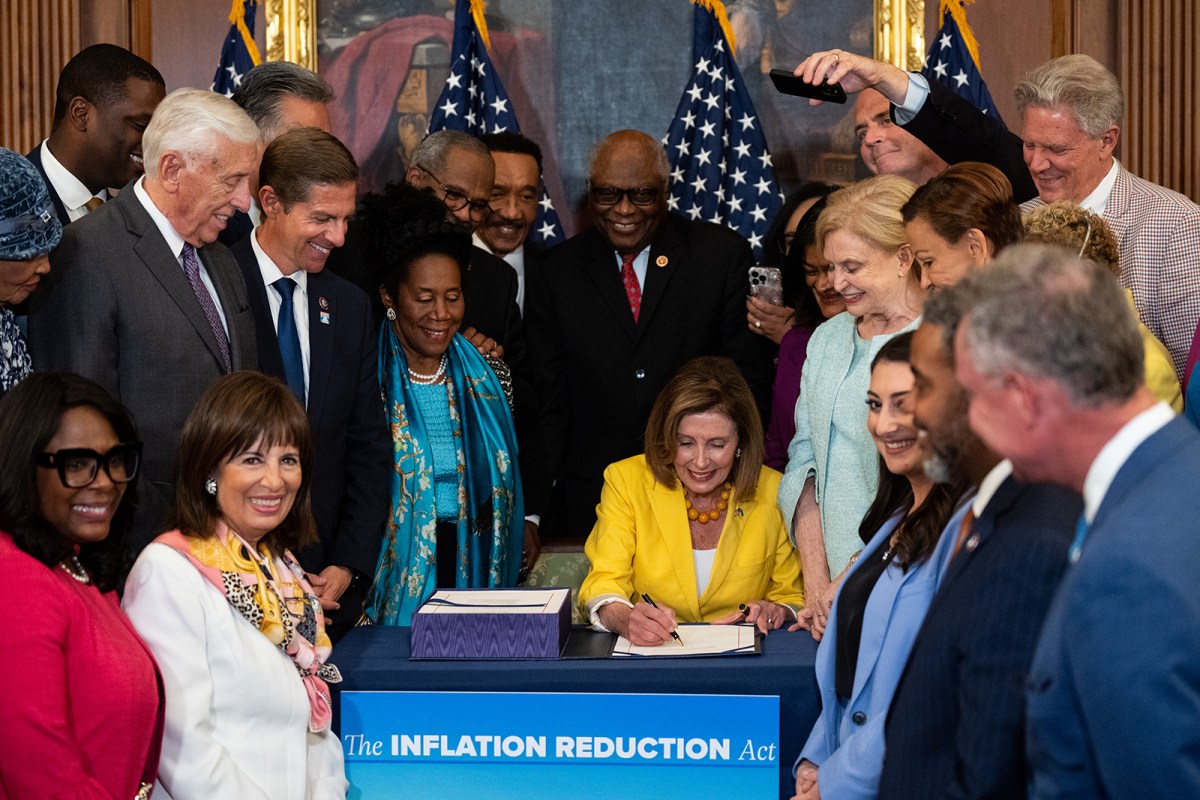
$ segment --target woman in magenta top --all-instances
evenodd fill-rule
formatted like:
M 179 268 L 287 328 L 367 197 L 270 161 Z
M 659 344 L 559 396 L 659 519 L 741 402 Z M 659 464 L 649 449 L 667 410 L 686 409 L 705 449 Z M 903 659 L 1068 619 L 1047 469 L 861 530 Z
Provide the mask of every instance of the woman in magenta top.
M 0 799 L 7 798 L 147 798 L 156 773 L 163 720 L 161 681 L 153 659 L 121 611 L 114 590 L 124 576 L 127 559 L 121 535 L 129 516 L 132 481 L 137 471 L 141 446 L 128 413 L 97 384 L 71 374 L 34 373 L 0 399 L 0 438 L 7 455 L 0 463 L 0 584 L 7 587 L 4 625 L 5 679 L 0 690 L 4 719 L 0 727 Z
M 816 222 L 826 203 L 821 196 L 803 215 L 797 226 L 782 269 L 782 284 L 785 304 L 795 309 L 792 325 L 781 339 L 773 390 L 772 408 L 765 439 L 765 465 L 781 471 L 785 469 L 788 459 L 788 447 L 795 434 L 795 408 L 800 390 L 800 381 L 809 338 L 820 323 L 845 310 L 845 303 L 840 294 L 833 289 L 828 270 L 828 263 L 815 245 Z

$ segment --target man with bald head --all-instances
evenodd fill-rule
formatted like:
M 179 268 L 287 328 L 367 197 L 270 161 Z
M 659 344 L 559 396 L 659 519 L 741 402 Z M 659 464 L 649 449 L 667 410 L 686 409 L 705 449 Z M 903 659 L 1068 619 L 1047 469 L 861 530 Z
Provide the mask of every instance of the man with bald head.
M 855 133 L 862 159 L 873 175 L 899 175 L 922 185 L 946 169 L 949 165 L 921 141 L 895 123 L 890 115 L 891 103 L 884 95 L 873 89 L 865 89 L 858 96 L 855 106 Z
M 543 536 L 583 538 L 591 531 L 606 465 L 642 451 L 642 433 L 654 400 L 673 373 L 691 357 L 722 354 L 735 360 L 758 397 L 769 395 L 769 353 L 745 325 L 745 299 L 752 254 L 746 241 L 725 227 L 687 219 L 667 212 L 669 166 L 659 142 L 644 133 L 627 129 L 606 137 L 595 150 L 589 171 L 588 192 L 593 228 L 546 252 L 537 266 L 537 281 L 531 281 L 527 312 L 533 372 L 543 406 L 539 421 L 542 457 L 535 460 L 541 473 L 524 475 L 527 509 L 542 516 Z

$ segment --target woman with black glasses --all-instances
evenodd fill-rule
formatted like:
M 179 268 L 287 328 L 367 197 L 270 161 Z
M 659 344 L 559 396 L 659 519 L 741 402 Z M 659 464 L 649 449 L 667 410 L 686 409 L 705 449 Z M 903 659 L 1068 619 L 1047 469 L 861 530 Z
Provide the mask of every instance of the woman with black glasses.
M 6 718 L 0 728 L 0 797 L 148 797 L 157 769 L 163 722 L 161 681 L 155 662 L 118 606 L 116 592 L 128 565 L 123 539 L 132 510 L 132 490 L 141 451 L 130 415 L 101 386 L 72 374 L 34 373 L 0 399 L 0 442 L 4 442 L 6 457 L 0 464 L 0 583 L 7 587 L 4 635 L 6 678 L 0 700 Z

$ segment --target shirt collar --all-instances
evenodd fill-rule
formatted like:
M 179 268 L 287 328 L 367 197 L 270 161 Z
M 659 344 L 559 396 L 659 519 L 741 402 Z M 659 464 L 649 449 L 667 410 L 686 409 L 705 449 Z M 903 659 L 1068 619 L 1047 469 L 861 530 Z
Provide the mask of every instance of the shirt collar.
M 972 506 L 973 513 L 976 519 L 980 518 L 1002 483 L 1012 474 L 1012 463 L 1008 459 L 1004 459 L 994 466 L 981 481 Z
M 186 242 L 176 231 L 168 219 L 157 207 L 144 187 L 145 178 L 144 176 L 136 181 L 134 185 L 134 193 L 149 215 L 176 259 L 181 259 L 182 251 Z
M 1176 414 L 1167 404 L 1160 402 L 1131 419 L 1102 448 L 1089 468 L 1083 485 L 1084 513 L 1088 524 L 1092 523 L 1101 504 L 1118 472 L 1137 448 L 1151 436 L 1171 421 Z
M 1098 215 L 1103 216 L 1108 202 L 1114 187 L 1119 169 L 1118 161 L 1114 158 L 1110 169 L 1106 175 L 1092 192 L 1080 203 L 1081 207 Z
M 48 139 L 43 141 L 41 151 L 42 166 L 49 180 L 64 206 L 69 212 L 81 210 L 88 201 L 95 197 L 105 200 L 108 196 L 106 188 L 93 195 L 84 184 L 59 161 L 49 149 Z
M 257 226 L 253 231 L 251 237 L 251 244 L 264 284 L 269 288 L 276 281 L 283 277 L 289 277 L 294 280 L 301 290 L 306 292 L 307 274 L 304 270 L 298 270 L 289 276 L 285 276 L 276 264 L 260 245 L 258 238 L 261 228 Z

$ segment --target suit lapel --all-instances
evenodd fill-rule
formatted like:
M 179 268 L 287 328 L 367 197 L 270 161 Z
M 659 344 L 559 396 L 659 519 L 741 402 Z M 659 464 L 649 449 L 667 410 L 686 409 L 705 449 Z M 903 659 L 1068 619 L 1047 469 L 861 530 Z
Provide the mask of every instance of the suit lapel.
M 1003 481 L 987 504 L 981 517 L 974 520 L 970 532 L 957 552 L 951 556 L 942 579 L 942 586 L 949 585 L 995 532 L 997 519 L 1007 512 L 1017 501 L 1024 490 L 1024 485 L 1019 483 L 1010 475 Z M 958 531 L 952 533 L 957 537 Z
M 328 384 L 324 377 L 330 374 L 332 367 L 333 345 L 338 318 L 335 288 L 324 273 L 309 273 L 307 280 L 307 292 L 309 323 L 309 344 L 310 354 L 308 399 L 307 406 L 310 419 L 315 423 L 322 414 L 325 390 Z
M 1117 172 L 1113 188 L 1104 210 L 1103 218 L 1119 243 L 1125 241 L 1125 235 L 1129 220 L 1128 207 L 1131 199 L 1130 194 L 1130 174 L 1117 162 Z
M 57 217 L 63 226 L 70 224 L 71 219 L 62 201 L 44 168 L 42 161 L 43 145 L 38 145 L 27 157 L 41 176 L 45 184 Z
M 651 499 L 651 505 L 663 547 L 667 552 L 684 597 L 688 598 L 689 608 L 693 619 L 701 619 L 700 604 L 697 592 L 694 563 L 690 544 L 691 540 L 687 517 L 684 511 L 682 487 L 678 486 L 674 489 L 670 489 L 655 481 Z M 711 585 L 716 581 L 715 569 Z
M 590 235 L 595 237 L 596 246 L 590 249 L 591 253 L 586 269 L 597 288 L 598 294 L 613 315 L 619 327 L 632 339 L 635 334 L 635 324 L 616 260 L 615 253 L 599 233 L 594 232 Z
M 1121 505 L 1125 496 L 1135 487 L 1146 472 L 1169 457 L 1178 449 L 1196 446 L 1195 429 L 1185 417 L 1181 415 L 1174 418 L 1139 445 L 1119 469 L 1103 499 L 1090 526 L 1093 531 L 1100 527 L 1108 511 Z
M 643 289 L 637 329 L 638 337 L 647 329 L 649 323 L 660 303 L 672 276 L 684 259 L 685 240 L 676 226 L 673 218 L 667 218 L 651 246 Z
M 260 371 L 286 381 L 270 306 L 266 293 L 267 289 L 257 262 L 257 258 L 248 236 L 233 246 L 231 252 L 242 273 L 254 322 Z
M 176 254 L 172 253 L 155 224 L 136 196 L 131 183 L 112 202 L 117 203 L 126 219 L 128 231 L 139 238 L 133 247 L 135 253 L 176 304 L 180 310 L 202 339 L 219 368 L 223 371 L 223 359 L 211 327 L 189 283 Z

